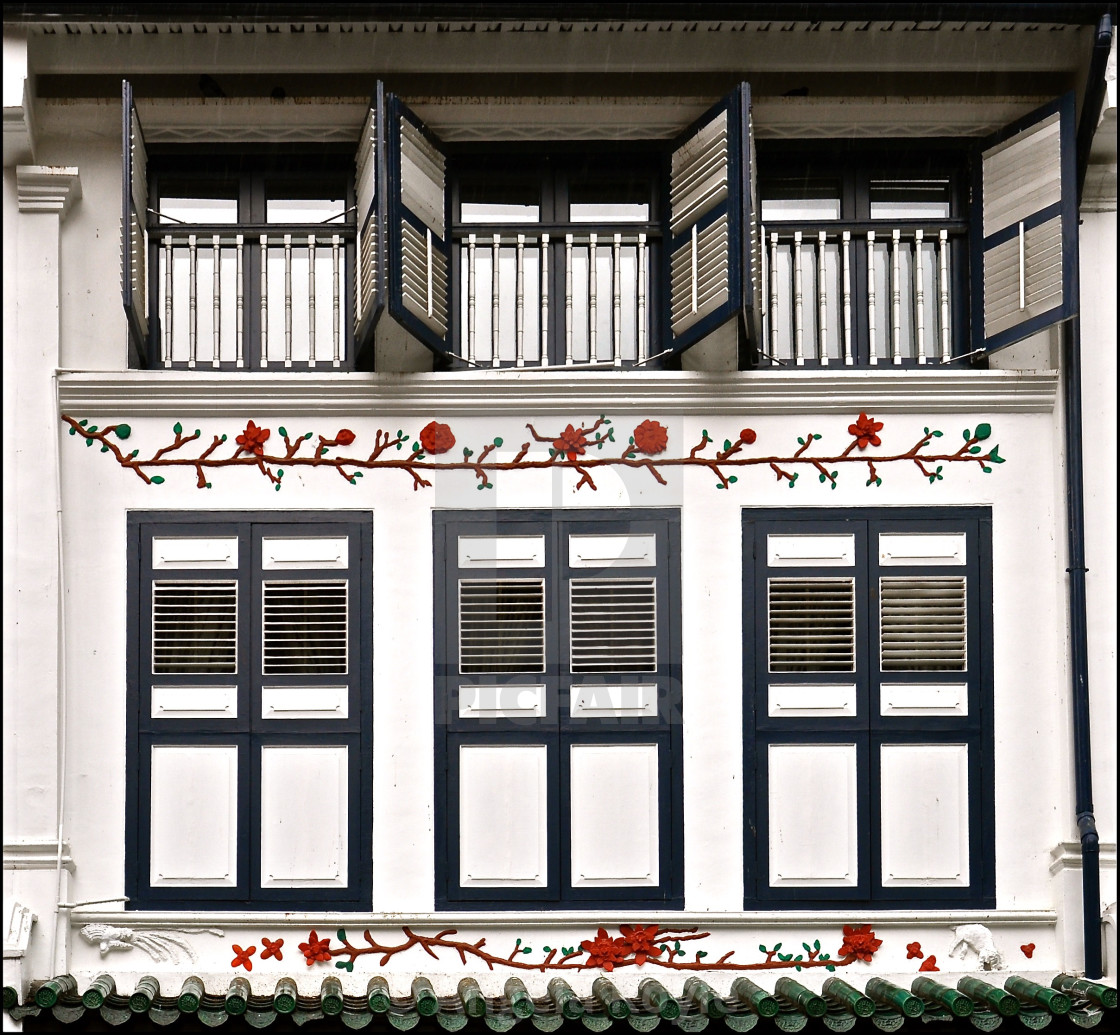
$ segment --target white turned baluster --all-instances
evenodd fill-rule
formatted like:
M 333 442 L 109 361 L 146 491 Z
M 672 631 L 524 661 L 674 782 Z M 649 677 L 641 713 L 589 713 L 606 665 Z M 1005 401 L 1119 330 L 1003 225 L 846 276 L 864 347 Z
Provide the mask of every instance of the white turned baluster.
M 289 369 L 292 364 L 292 263 L 291 234 L 284 234 L 284 295 L 285 329 L 284 358 L 284 366 Z
M 499 303 L 500 285 L 499 271 L 500 251 L 500 234 L 494 234 L 492 241 L 491 288 L 491 346 L 492 356 L 491 363 L 492 367 L 500 366 L 499 345 L 499 329 L 500 307 Z
M 237 368 L 244 368 L 244 237 L 239 233 L 236 237 L 236 319 L 235 324 L 236 364 Z
M 548 268 L 549 254 L 549 234 L 545 233 L 541 235 L 540 258 L 540 274 L 541 278 L 540 289 L 540 351 L 539 362 L 541 367 L 548 366 L 549 286 L 549 272 Z
M 802 320 L 803 316 L 802 251 L 802 233 L 798 230 L 794 235 L 793 257 L 794 261 L 794 348 L 795 364 L 799 366 L 804 365 Z
M 900 230 L 894 229 L 892 235 L 891 268 L 892 343 L 892 359 L 894 364 L 901 364 L 901 285 L 900 281 L 899 254 Z
M 614 236 L 612 253 L 613 271 L 612 303 L 613 361 L 616 367 L 621 366 L 622 362 L 621 329 L 621 275 L 620 264 L 621 234 L 617 232 Z
M 779 300 L 777 282 L 777 273 L 778 235 L 775 231 L 771 236 L 771 255 L 770 268 L 771 272 L 770 299 L 771 365 L 778 365 L 779 339 Z
M 646 320 L 647 239 L 645 233 L 639 233 L 638 238 L 638 263 L 636 313 L 638 338 L 636 356 L 638 362 L 644 362 L 648 357 L 648 344 Z
M 868 296 L 868 325 L 869 363 L 874 366 L 878 361 L 876 335 L 876 294 L 874 253 L 875 231 L 867 232 L 867 274 Z
M 821 230 L 818 234 L 817 249 L 818 253 L 817 276 L 818 298 L 818 355 L 821 366 L 827 366 L 829 361 L 827 350 L 827 294 L 825 260 L 827 233 Z
M 589 243 L 589 267 L 588 329 L 589 339 L 588 354 L 588 361 L 594 363 L 597 359 L 597 234 L 591 233 Z
M 939 297 L 940 321 L 941 361 L 946 364 L 951 358 L 951 348 L 949 314 L 949 254 L 947 244 L 947 231 L 943 228 L 939 234 L 938 250 L 939 254 Z
M 843 343 L 844 361 L 846 365 L 852 365 L 854 361 L 852 345 L 851 294 L 850 240 L 851 236 L 850 231 L 844 231 L 842 235 L 843 293 Z
M 565 364 L 570 366 L 573 362 L 573 278 L 572 257 L 573 235 L 567 233 L 565 241 L 565 325 L 566 329 L 565 340 Z
M 260 334 L 261 338 L 259 363 L 261 367 L 266 367 L 268 363 L 268 240 L 267 234 L 261 234 L 259 239 L 260 247 Z
M 214 265 L 213 270 L 212 315 L 213 320 L 212 367 L 219 367 L 221 360 L 220 348 L 221 334 L 221 299 L 220 276 L 221 253 L 220 238 L 219 234 L 213 234 L 212 238 L 213 260 Z
M 332 237 L 332 338 L 333 366 L 338 367 L 341 362 L 341 303 L 340 284 L 341 262 L 341 237 L 335 233 Z
M 516 264 L 516 276 L 515 287 L 516 293 L 515 326 L 515 363 L 517 367 L 524 367 L 525 363 L 524 352 L 524 246 L 525 238 L 524 234 L 517 234 Z
M 315 237 L 312 233 L 307 239 L 309 256 L 308 309 L 308 337 L 309 355 L 308 364 L 309 368 L 314 368 L 316 364 L 316 303 L 315 280 L 315 250 L 316 244 Z
M 162 357 L 164 366 L 169 368 L 172 364 L 173 300 L 173 279 L 172 275 L 173 257 L 172 239 L 169 235 L 164 238 L 165 277 L 164 322 L 162 341 Z
M 925 341 L 925 292 L 924 288 L 925 264 L 923 245 L 923 232 L 920 228 L 915 231 L 915 272 L 916 340 L 917 362 L 921 364 L 926 364 Z
M 466 357 L 469 364 L 474 364 L 476 352 L 476 234 L 468 234 L 467 292 L 467 348 Z
M 188 320 L 188 366 L 193 369 L 196 365 L 197 351 L 197 237 L 192 234 L 188 238 L 189 275 Z

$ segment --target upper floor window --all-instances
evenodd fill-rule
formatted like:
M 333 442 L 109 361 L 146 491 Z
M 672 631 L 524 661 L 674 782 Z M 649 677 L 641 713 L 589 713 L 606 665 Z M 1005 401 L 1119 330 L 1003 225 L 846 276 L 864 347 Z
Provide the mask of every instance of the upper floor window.
M 945 364 L 985 355 L 1076 313 L 1076 221 L 1072 95 L 1051 103 L 976 146 L 900 144 L 872 147 L 840 142 L 755 147 L 748 85 L 743 83 L 674 139 L 618 148 L 557 143 L 544 150 L 449 148 L 404 103 L 379 85 L 353 154 L 311 162 L 261 155 L 240 162 L 148 163 L 138 116 L 125 83 L 122 285 L 133 365 L 243 369 L 372 368 L 378 356 L 425 345 L 440 368 L 671 367 L 693 343 L 728 330 L 752 365 L 803 367 Z

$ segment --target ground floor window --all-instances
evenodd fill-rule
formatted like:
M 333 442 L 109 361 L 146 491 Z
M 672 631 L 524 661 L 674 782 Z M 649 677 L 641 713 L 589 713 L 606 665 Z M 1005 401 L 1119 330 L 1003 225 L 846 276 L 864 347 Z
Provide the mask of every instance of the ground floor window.
M 678 907 L 683 905 L 679 555 L 679 514 L 675 511 L 638 510 L 605 514 L 567 511 L 451 512 L 435 514 L 436 908 L 606 905 Z
M 130 514 L 128 801 L 126 876 L 132 908 L 306 908 L 313 903 L 335 908 L 368 908 L 370 899 L 371 733 L 369 632 L 371 531 L 370 519 L 336 514 L 161 514 Z
M 744 513 L 744 710 L 747 906 L 817 907 L 838 906 L 991 907 L 995 905 L 992 742 L 991 513 L 983 508 L 887 510 L 751 510 Z

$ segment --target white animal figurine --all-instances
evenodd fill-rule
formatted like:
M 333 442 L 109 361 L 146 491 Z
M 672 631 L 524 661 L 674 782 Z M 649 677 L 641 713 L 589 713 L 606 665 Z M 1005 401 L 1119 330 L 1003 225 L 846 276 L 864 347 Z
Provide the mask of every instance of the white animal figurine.
M 1004 956 L 995 945 L 992 932 L 982 924 L 971 923 L 957 926 L 953 929 L 956 940 L 949 952 L 950 956 L 964 960 L 970 950 L 978 955 L 979 969 L 987 971 L 1005 969 Z

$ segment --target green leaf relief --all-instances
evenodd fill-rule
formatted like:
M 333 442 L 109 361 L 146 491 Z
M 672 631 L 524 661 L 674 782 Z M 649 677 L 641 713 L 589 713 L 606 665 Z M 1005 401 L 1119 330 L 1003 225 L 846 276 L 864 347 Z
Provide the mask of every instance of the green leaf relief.
M 493 441 L 493 443 L 496 448 L 500 448 L 503 444 L 504 440 L 500 437 L 496 437 Z
M 829 972 L 834 972 L 836 968 L 833 964 L 828 964 L 825 969 Z
M 84 427 L 89 424 L 88 423 L 88 419 L 83 419 L 78 422 L 80 426 Z
M 281 488 L 281 485 L 278 481 L 274 486 L 274 490 L 278 492 Z
M 696 954 L 698 961 L 709 954 L 706 951 L 698 950 Z
M 135 458 L 138 454 L 139 450 L 138 449 L 134 449 L 129 455 L 129 459 L 131 459 Z
M 976 454 L 981 452 L 981 447 L 978 445 L 974 445 L 969 448 L 968 452 L 971 454 Z
M 737 482 L 737 476 L 731 475 L 733 476 L 729 476 L 728 480 L 731 484 Z
M 804 445 L 805 443 L 803 438 L 798 436 L 797 441 L 799 445 Z
M 542 951 L 546 953 L 553 950 L 547 945 L 542 946 Z
M 210 489 L 212 488 L 212 484 L 208 482 L 206 483 L 205 484 L 205 488 Z
M 730 440 L 725 439 L 723 448 L 725 452 L 731 449 L 731 444 Z
M 402 443 L 398 442 L 396 446 L 397 451 L 402 449 Z
M 227 439 L 227 435 L 223 434 L 220 439 L 221 442 L 225 442 Z
M 633 436 L 629 436 L 629 443 L 630 445 L 634 445 L 634 440 Z M 73 429 L 71 429 L 71 434 L 73 434 Z
M 717 483 L 715 487 L 718 489 L 723 489 L 726 487 L 721 483 Z
M 760 944 L 759 946 L 759 950 L 760 952 L 765 954 L 767 950 L 764 944 Z
M 104 453 L 104 452 L 108 452 L 109 450 L 107 445 L 102 445 L 101 449 L 100 451 Z
M 354 478 L 358 478 L 363 477 L 363 472 L 359 471 L 355 471 L 354 474 Z
M 943 433 L 939 430 L 936 430 L 932 432 L 933 437 L 943 437 Z
M 305 440 L 310 439 L 312 436 L 312 432 L 307 432 L 301 437 Z
M 710 437 L 708 432 L 705 428 L 703 431 L 702 429 L 702 437 L 706 439 L 710 440 Z
M 76 430 L 72 425 L 69 429 L 69 433 L 70 435 L 74 435 L 76 434 Z
M 326 456 L 329 451 L 330 450 L 326 447 L 322 447 L 320 456 L 321 455 Z M 400 448 L 399 445 L 398 448 Z
M 826 476 L 823 472 L 819 476 L 819 481 L 823 484 L 826 480 Z
M 814 433 L 811 437 L 815 440 L 820 440 L 822 436 L 818 433 Z
M 998 444 L 992 448 L 988 455 L 988 459 L 992 463 L 1000 464 L 1005 462 L 1005 458 L 1000 457 L 998 454 Z
M 775 953 L 776 952 L 782 947 L 782 942 L 777 942 L 774 948 Z M 766 949 L 762 950 L 765 951 L 765 950 Z
M 982 469 L 983 473 L 992 473 L 992 468 L 991 468 L 987 466 L 982 466 Z
M 164 481 L 164 477 L 156 475 L 158 476 L 154 476 L 150 479 L 153 484 L 162 484 Z
M 345 929 L 340 928 L 336 932 L 336 936 L 339 941 L 344 943 L 347 941 L 347 937 Z
M 127 424 L 118 424 L 114 430 L 119 439 L 124 440 L 128 438 L 131 434 L 131 427 Z
M 88 429 L 87 430 L 92 433 L 92 432 L 96 432 L 99 428 L 95 425 L 90 425 Z
M 992 429 L 989 423 L 982 423 L 977 426 L 974 433 L 976 440 L 981 441 L 990 437 Z
M 182 427 L 181 423 L 177 422 L 173 426 L 173 430 L 174 434 L 179 435 L 182 433 Z
M 86 438 L 85 443 L 87 447 L 92 445 L 94 440 L 94 439 L 90 438 Z
M 966 428 L 962 434 L 963 439 L 967 442 L 972 438 L 970 429 Z
M 288 432 L 284 426 L 281 426 L 277 429 L 280 435 L 286 438 L 288 437 Z

